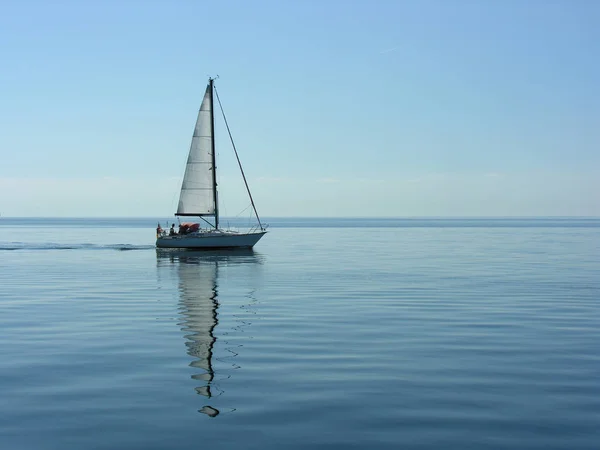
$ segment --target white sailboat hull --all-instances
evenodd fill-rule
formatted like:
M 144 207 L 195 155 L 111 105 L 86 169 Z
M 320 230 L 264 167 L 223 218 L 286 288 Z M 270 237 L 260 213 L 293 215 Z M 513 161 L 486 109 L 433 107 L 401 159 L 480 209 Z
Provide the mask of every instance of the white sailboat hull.
M 186 235 L 164 236 L 158 237 L 156 241 L 156 247 L 161 248 L 205 249 L 234 248 L 252 248 L 262 237 L 267 231 L 248 233 L 241 233 L 221 231 L 209 232 Z

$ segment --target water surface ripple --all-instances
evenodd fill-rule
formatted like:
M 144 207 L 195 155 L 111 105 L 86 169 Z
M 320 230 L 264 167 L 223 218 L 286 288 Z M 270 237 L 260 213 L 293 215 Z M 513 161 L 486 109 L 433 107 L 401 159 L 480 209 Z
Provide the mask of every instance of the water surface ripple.
M 124 221 L 103 222 L 79 220 L 58 234 L 54 223 L 31 219 L 21 224 L 0 221 L 0 249 L 16 248 L 0 255 L 0 388 L 0 449 L 131 449 L 246 448 L 254 449 L 357 448 L 598 449 L 600 435 L 600 221 L 549 223 L 530 221 L 524 226 L 481 226 L 373 226 L 371 219 L 363 226 L 332 227 L 330 222 L 274 227 L 252 252 L 158 252 L 152 245 L 154 228 Z M 36 229 L 24 235 L 22 226 Z

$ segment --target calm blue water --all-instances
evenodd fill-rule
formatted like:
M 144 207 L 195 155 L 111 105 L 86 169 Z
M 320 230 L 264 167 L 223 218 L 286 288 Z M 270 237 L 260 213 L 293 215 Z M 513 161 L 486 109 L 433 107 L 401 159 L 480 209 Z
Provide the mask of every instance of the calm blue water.
M 241 448 L 258 449 L 355 448 L 600 449 L 600 219 L 345 219 L 271 219 L 270 233 L 250 252 L 158 252 L 154 247 L 154 219 L 0 219 L 0 449 L 154 449 Z

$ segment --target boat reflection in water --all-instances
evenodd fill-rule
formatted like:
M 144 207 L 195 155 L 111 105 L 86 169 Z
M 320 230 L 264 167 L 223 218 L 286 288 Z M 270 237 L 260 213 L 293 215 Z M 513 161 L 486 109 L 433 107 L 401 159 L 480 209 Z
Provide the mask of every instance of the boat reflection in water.
M 195 389 L 197 393 L 209 399 L 215 395 L 214 390 L 215 372 L 213 366 L 213 350 L 216 339 L 215 330 L 218 324 L 219 294 L 218 290 L 219 274 L 219 267 L 223 267 L 236 264 L 260 264 L 263 260 L 251 249 L 243 249 L 212 251 L 204 251 L 165 249 L 157 249 L 158 266 L 170 265 L 176 270 L 178 277 L 178 287 L 180 298 L 180 314 L 183 320 L 179 322 L 185 333 L 187 352 L 193 359 L 189 366 L 199 370 L 199 373 L 192 375 L 192 379 L 203 382 Z M 211 417 L 219 415 L 219 410 L 209 405 L 206 405 L 199 411 Z

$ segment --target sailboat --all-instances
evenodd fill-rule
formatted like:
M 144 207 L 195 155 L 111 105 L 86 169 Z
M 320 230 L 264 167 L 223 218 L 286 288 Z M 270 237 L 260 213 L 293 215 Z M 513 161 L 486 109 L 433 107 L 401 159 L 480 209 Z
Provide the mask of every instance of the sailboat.
M 182 183 L 176 216 L 181 217 L 199 217 L 207 226 L 203 228 L 199 223 L 184 223 L 180 224 L 178 233 L 167 233 L 158 225 L 156 247 L 163 248 L 203 249 L 230 248 L 252 248 L 267 232 L 260 220 L 220 101 L 214 83 L 215 78 L 210 78 L 198 114 Z M 214 93 L 216 95 L 233 148 L 258 224 L 246 232 L 220 229 L 219 224 L 219 209 L 217 187 L 214 121 Z M 209 221 L 206 217 L 213 217 L 213 222 Z

